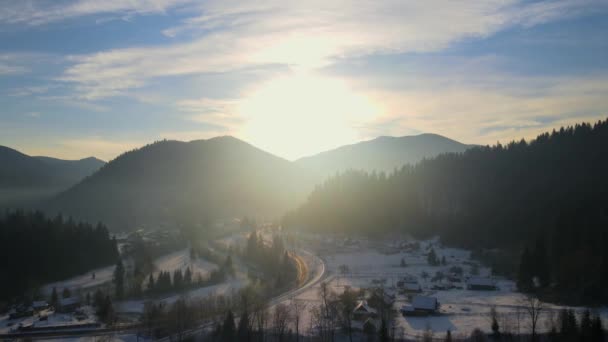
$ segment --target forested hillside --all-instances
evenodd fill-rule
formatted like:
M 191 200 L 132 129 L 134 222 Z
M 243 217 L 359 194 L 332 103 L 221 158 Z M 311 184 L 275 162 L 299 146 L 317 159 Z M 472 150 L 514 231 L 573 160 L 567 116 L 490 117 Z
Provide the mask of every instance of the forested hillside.
M 444 242 L 475 249 L 496 247 L 519 252 L 541 240 L 547 247 L 547 268 L 550 273 L 550 282 L 556 282 L 558 290 L 563 293 L 576 289 L 582 299 L 601 297 L 604 302 L 608 300 L 608 232 L 608 120 L 592 124 L 582 124 L 539 135 L 534 141 L 512 142 L 505 146 L 479 147 L 468 150 L 462 154 L 445 154 L 413 166 L 407 165 L 391 175 L 347 172 L 330 179 L 316 189 L 303 206 L 285 216 L 285 226 L 324 231 L 359 232 L 372 235 L 390 232 L 408 232 L 420 235 L 440 234 Z
M 33 290 L 42 285 L 81 274 L 95 268 L 110 265 L 116 262 L 118 255 L 116 243 L 110 236 L 106 227 L 101 224 L 94 226 L 58 216 L 52 219 L 47 218 L 41 213 L 26 213 L 18 211 L 5 214 L 0 220 L 0 288 L 0 300 L 23 294 L 29 290 Z
M 258 149 L 238 139 L 229 136 L 188 142 L 172 141 L 160 141 L 123 154 L 107 164 L 92 176 L 55 198 L 49 205 L 49 210 L 73 215 L 91 222 L 102 221 L 115 230 L 127 230 L 149 225 L 192 226 L 215 219 L 248 216 L 281 215 L 284 211 L 300 202 L 313 187 L 312 179 L 290 162 Z

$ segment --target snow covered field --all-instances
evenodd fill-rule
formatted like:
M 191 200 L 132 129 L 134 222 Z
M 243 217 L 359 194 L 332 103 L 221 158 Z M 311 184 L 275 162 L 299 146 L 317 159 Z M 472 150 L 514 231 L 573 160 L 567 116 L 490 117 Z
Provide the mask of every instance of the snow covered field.
M 181 294 L 170 295 L 164 298 L 154 300 L 157 304 L 161 302 L 169 305 L 181 298 L 194 299 L 204 298 L 210 296 L 235 294 L 240 289 L 244 287 L 248 284 L 248 279 L 241 277 L 237 277 L 221 284 L 193 289 Z M 139 314 L 143 312 L 144 307 L 146 300 L 125 300 L 127 301 L 116 302 L 115 307 L 116 311 L 122 313 L 135 313 Z
M 52 292 L 53 288 L 56 288 L 59 293 L 62 289 L 67 288 L 74 291 L 89 289 L 98 287 L 110 282 L 112 279 L 115 266 L 113 265 L 94 270 L 67 280 L 57 282 L 45 285 L 42 290 L 44 295 L 49 296 Z M 93 273 L 95 276 L 93 279 Z
M 187 248 L 177 251 L 161 257 L 154 261 L 155 272 L 153 273 L 156 280 L 161 271 L 168 271 L 172 273 L 178 269 L 183 272 L 189 267 L 193 275 L 193 279 L 196 279 L 199 274 L 204 277 L 214 270 L 218 268 L 218 265 L 207 261 L 201 258 L 196 258 L 192 261 L 190 257 L 189 249 Z
M 397 282 L 407 275 L 416 277 L 422 289 L 422 295 L 436 297 L 441 305 L 438 315 L 422 317 L 405 317 L 398 312 L 394 324 L 395 335 L 412 338 L 420 337 L 427 329 L 431 329 L 436 337 L 444 337 L 447 330 L 451 330 L 453 336 L 468 336 L 475 327 L 487 332 L 491 331 L 490 311 L 493 306 L 497 309 L 499 323 L 503 331 L 527 333 L 530 331 L 530 320 L 525 308 L 525 296 L 515 291 L 516 287 L 513 281 L 501 278 L 493 278 L 496 282 L 497 290 L 483 291 L 467 290 L 465 281 L 473 272 L 483 277 L 491 277 L 491 270 L 480 265 L 471 259 L 470 252 L 462 249 L 444 248 L 435 240 L 420 242 L 420 249 L 407 251 L 397 248 L 392 245 L 380 246 L 376 244 L 360 243 L 349 246 L 337 243 L 335 248 L 319 248 L 325 261 L 329 276 L 326 280 L 333 291 L 339 294 L 347 287 L 358 288 L 369 288 L 381 286 L 390 291 L 398 293 Z M 443 282 L 431 280 L 439 270 L 447 276 L 454 265 L 463 269 L 462 281 L 450 283 L 456 288 L 438 290 L 436 286 Z M 544 303 L 538 327 L 539 331 L 549 331 L 551 321 L 556 319 L 559 311 L 563 307 Z M 318 292 L 319 284 L 297 295 L 293 299 L 306 303 L 309 308 L 320 303 Z M 446 265 L 430 266 L 427 261 L 427 246 L 432 246 L 440 261 L 445 256 Z M 396 300 L 393 306 L 396 311 L 410 302 L 406 294 L 397 294 Z M 310 313 L 304 312 L 302 325 L 310 330 Z M 602 318 L 606 320 L 608 311 L 601 309 Z M 348 268 L 348 272 L 344 273 L 344 264 Z M 405 267 L 401 266 L 402 259 L 405 263 Z M 284 304 L 289 304 L 290 300 L 286 300 Z M 573 308 L 579 311 L 583 308 Z
M 56 327 L 60 326 L 64 327 L 68 327 L 72 325 L 93 323 L 97 323 L 97 319 L 91 306 L 84 306 L 79 310 L 84 314 L 83 319 L 79 320 L 75 318 L 73 314 L 64 314 L 55 312 L 51 309 L 44 310 L 39 313 L 29 317 L 14 320 L 10 320 L 8 315 L 0 316 L 0 333 L 9 333 L 17 329 L 20 325 L 25 327 L 30 326 L 38 328 L 51 327 Z M 40 320 L 40 317 L 46 317 L 46 320 Z

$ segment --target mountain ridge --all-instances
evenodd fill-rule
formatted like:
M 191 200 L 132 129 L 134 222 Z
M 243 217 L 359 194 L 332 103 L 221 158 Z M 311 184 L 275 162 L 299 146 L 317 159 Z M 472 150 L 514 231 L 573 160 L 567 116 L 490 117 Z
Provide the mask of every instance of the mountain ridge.
M 399 136 L 380 136 L 376 138 L 342 146 L 310 156 L 303 157 L 294 161 L 303 167 L 328 175 L 351 169 L 358 169 L 366 171 L 373 171 L 390 172 L 407 164 L 415 164 L 425 158 L 430 158 L 445 153 L 460 153 L 476 145 L 467 145 L 441 135 L 432 133 L 424 133 L 419 135 Z

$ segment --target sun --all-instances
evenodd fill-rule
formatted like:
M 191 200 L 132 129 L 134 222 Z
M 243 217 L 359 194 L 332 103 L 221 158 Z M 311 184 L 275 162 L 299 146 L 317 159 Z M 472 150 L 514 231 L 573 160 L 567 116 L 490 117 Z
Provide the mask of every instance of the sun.
M 345 82 L 341 80 L 304 73 L 297 73 L 292 75 L 274 79 L 257 87 L 241 101 L 238 111 L 245 121 L 240 133 L 246 140 L 259 147 L 275 154 L 291 160 L 353 142 L 362 139 L 357 128 L 364 122 L 374 117 L 379 111 L 376 105 L 369 99 L 351 90 Z

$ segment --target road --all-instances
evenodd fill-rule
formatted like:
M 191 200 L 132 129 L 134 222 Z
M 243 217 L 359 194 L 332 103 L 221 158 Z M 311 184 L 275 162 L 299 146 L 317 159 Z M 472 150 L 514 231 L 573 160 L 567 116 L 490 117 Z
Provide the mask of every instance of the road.
M 308 265 L 309 270 L 314 270 L 314 272 L 309 272 L 309 280 L 301 286 L 271 299 L 268 303 L 270 308 L 284 301 L 292 298 L 314 286 L 324 279 L 326 270 L 325 262 L 320 258 L 308 251 L 301 249 L 297 251 L 297 255 L 304 255 L 309 260 Z M 182 336 L 187 337 L 196 335 L 213 326 L 214 322 L 206 322 L 187 332 Z M 166 337 L 158 341 L 166 342 L 171 341 L 171 337 Z

